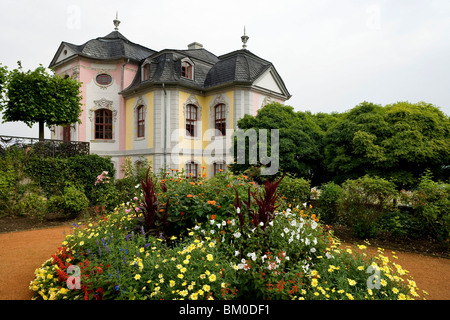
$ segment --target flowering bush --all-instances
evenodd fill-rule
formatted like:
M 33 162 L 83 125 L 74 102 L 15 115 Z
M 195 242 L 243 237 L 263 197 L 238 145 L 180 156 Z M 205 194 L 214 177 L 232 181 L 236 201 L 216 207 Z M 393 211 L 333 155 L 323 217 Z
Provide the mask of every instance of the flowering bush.
M 168 223 L 178 225 L 185 221 L 181 234 L 149 233 L 142 223 L 149 201 L 142 198 L 140 185 L 137 189 L 136 197 L 127 204 L 122 204 L 99 220 L 82 225 L 74 225 L 73 233 L 67 235 L 62 245 L 52 257 L 36 270 L 36 277 L 29 285 L 36 299 L 271 299 L 406 299 L 418 297 L 417 288 L 411 279 L 405 279 L 407 272 L 381 254 L 375 257 L 349 249 L 341 249 L 329 230 L 321 224 L 309 206 L 291 208 L 280 199 L 275 189 L 266 200 L 265 196 L 270 183 L 263 189 L 240 176 L 236 177 L 226 174 L 208 181 L 187 179 L 174 172 L 151 181 L 154 191 L 143 193 L 152 194 L 163 205 L 169 202 L 168 216 L 178 215 L 180 221 Z M 271 218 L 255 220 L 246 210 L 256 211 L 263 207 L 274 211 L 266 214 Z M 242 199 L 249 193 L 261 201 L 248 202 L 246 207 L 234 207 L 237 195 Z M 196 217 L 189 204 L 202 213 Z M 272 206 L 262 205 L 270 199 Z M 374 269 L 372 277 L 367 271 Z M 181 210 L 186 210 L 184 215 L 179 214 Z

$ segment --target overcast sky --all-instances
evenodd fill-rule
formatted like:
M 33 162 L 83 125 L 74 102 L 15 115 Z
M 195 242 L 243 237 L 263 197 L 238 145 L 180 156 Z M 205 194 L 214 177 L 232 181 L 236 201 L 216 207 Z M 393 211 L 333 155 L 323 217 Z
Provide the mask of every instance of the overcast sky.
M 247 49 L 274 64 L 293 97 L 285 103 L 300 111 L 322 112 L 345 111 L 366 100 L 383 105 L 400 101 L 425 101 L 440 107 L 446 114 L 450 115 L 450 1 L 446 0 L 276 0 L 189 0 L 140 1 L 92 0 L 81 1 L 31 0 L 0 0 L 0 62 L 12 70 L 20 59 L 25 70 L 35 69 L 40 63 L 47 68 L 62 40 L 77 45 L 114 31 L 113 21 L 117 10 L 121 23 L 118 30 L 131 41 L 158 51 L 164 49 L 186 49 L 188 44 L 195 41 L 203 44 L 204 48 L 218 56 L 242 48 L 241 37 L 245 25 L 249 38 Z M 0 135 L 38 136 L 37 125 L 30 129 L 20 122 L 0 124 Z

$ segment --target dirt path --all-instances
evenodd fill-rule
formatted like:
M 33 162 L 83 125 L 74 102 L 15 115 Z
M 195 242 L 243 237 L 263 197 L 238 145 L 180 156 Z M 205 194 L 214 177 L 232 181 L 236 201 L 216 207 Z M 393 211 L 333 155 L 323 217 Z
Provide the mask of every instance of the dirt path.
M 28 231 L 23 231 L 0 234 L 0 300 L 31 300 L 32 294 L 28 287 L 30 282 L 34 279 L 34 271 L 53 254 L 64 239 L 66 234 L 72 231 L 71 226 L 67 226 Z M 427 300 L 450 300 L 450 259 L 438 258 L 410 253 L 396 251 L 396 262 L 409 272 L 416 282 L 421 294 L 423 289 L 428 292 Z M 369 253 L 377 254 L 376 248 L 368 248 Z M 385 250 L 384 254 L 392 259 L 391 251 Z

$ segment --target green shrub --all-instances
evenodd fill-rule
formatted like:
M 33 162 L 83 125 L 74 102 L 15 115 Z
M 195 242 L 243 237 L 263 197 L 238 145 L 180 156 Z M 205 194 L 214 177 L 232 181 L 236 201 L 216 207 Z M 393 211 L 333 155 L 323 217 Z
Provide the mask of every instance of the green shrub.
M 310 197 L 311 192 L 310 189 L 310 182 L 302 178 L 295 178 L 289 175 L 286 175 L 281 182 L 279 186 L 279 192 L 285 197 L 286 201 L 294 206 L 298 205 L 301 206 L 301 204 L 306 202 Z
M 25 203 L 25 198 L 28 193 L 39 192 L 39 188 L 30 180 L 26 172 L 25 167 L 28 157 L 20 147 L 13 146 L 5 150 L 0 157 L 0 215 L 10 216 L 27 214 L 27 209 Z
M 89 202 L 85 194 L 74 186 L 69 186 L 64 189 L 63 195 L 57 195 L 51 196 L 48 202 L 47 207 L 50 212 L 59 212 L 67 216 L 75 216 L 86 209 L 88 208 Z
M 42 189 L 48 197 L 57 194 L 61 194 L 61 190 L 64 190 L 68 181 L 84 192 L 91 203 L 95 203 L 96 199 L 94 192 L 96 177 L 103 171 L 109 172 L 110 176 L 114 177 L 115 171 L 114 167 L 109 157 L 104 157 L 94 154 L 89 155 L 78 155 L 73 157 L 67 158 L 37 157 L 32 157 L 29 161 L 26 168 L 27 172 Z
M 448 241 L 450 234 L 450 185 L 433 181 L 430 174 L 425 174 L 421 179 L 417 189 L 411 193 L 410 203 L 420 221 L 421 221 L 426 232 L 434 238 L 443 242 Z
M 342 195 L 342 187 L 337 184 L 333 182 L 328 183 L 323 185 L 320 189 L 320 195 L 317 201 L 320 211 L 320 217 L 323 222 L 329 224 L 334 224 L 338 222 L 338 218 L 339 200 Z
M 376 236 L 379 228 L 377 223 L 385 212 L 392 210 L 397 193 L 395 189 L 395 185 L 391 182 L 381 178 L 366 176 L 353 180 L 348 180 L 343 183 L 342 188 L 342 194 L 339 200 L 339 215 L 347 225 L 351 228 L 354 235 L 361 238 Z

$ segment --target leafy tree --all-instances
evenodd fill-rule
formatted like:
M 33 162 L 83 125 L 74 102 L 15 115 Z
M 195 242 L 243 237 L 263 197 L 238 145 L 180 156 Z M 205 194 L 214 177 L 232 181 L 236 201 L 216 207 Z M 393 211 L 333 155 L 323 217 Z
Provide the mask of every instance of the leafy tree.
M 64 78 L 54 74 L 49 74 L 43 66 L 41 65 L 33 71 L 24 72 L 19 61 L 19 68 L 11 71 L 6 77 L 5 96 L 0 107 L 0 111 L 4 110 L 3 117 L 4 122 L 11 121 L 23 121 L 30 127 L 35 123 L 39 123 L 39 139 L 44 140 L 44 124 L 51 125 L 65 125 L 76 122 L 80 122 L 79 117 L 81 113 L 81 98 L 79 90 L 81 84 L 76 80 L 69 78 Z M 0 74 L 5 74 L 5 72 L 0 72 Z
M 355 179 L 366 174 L 374 175 L 392 180 L 400 188 L 407 188 L 416 184 L 419 178 L 426 169 L 430 169 L 435 175 L 442 179 L 448 179 L 448 172 L 445 171 L 449 164 L 450 154 L 450 120 L 439 108 L 427 103 L 421 102 L 417 103 L 399 102 L 384 107 L 368 102 L 364 102 L 345 113 L 326 133 L 325 140 L 325 162 L 335 181 L 340 183 L 347 179 Z
M 323 132 L 320 127 L 316 124 L 310 113 L 298 112 L 294 112 L 293 107 L 284 105 L 277 103 L 273 103 L 263 107 L 258 111 L 256 116 L 246 115 L 238 121 L 238 127 L 243 130 L 254 129 L 257 133 L 261 129 L 279 129 L 279 159 L 280 171 L 290 173 L 295 176 L 314 181 L 318 180 L 317 174 L 320 170 L 321 162 L 321 140 L 323 136 Z M 248 161 L 244 164 L 234 164 L 231 169 L 236 172 L 251 171 L 251 166 Z M 270 150 L 270 130 L 268 136 L 268 150 Z M 246 144 L 246 160 L 248 160 L 248 144 Z

